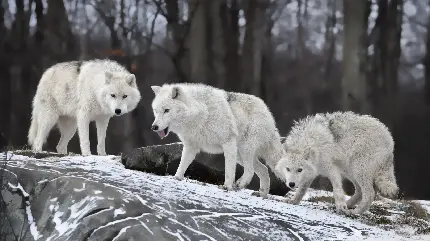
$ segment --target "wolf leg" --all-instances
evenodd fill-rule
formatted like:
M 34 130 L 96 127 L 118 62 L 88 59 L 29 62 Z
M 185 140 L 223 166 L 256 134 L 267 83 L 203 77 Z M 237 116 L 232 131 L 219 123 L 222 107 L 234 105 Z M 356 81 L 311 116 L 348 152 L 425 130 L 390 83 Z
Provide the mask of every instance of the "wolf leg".
M 259 178 L 260 180 L 259 196 L 264 198 L 267 197 L 268 194 L 270 189 L 270 176 L 268 170 L 268 169 L 264 164 L 259 161 L 257 157 L 255 157 L 254 160 L 254 164 L 255 172 Z
M 98 142 L 97 145 L 97 149 L 98 155 L 106 155 L 105 146 L 106 132 L 108 127 L 109 119 L 111 118 L 107 117 L 101 117 L 97 119 L 96 118 L 97 137 Z
M 245 188 L 251 181 L 254 175 L 255 171 L 254 164 L 255 152 L 250 150 L 252 150 L 252 148 L 246 147 L 240 147 L 239 150 L 240 157 L 243 163 L 244 171 L 242 176 L 238 179 L 237 183 L 237 187 L 240 189 Z
M 76 132 L 77 126 L 76 120 L 72 118 L 68 117 L 60 117 L 58 121 L 58 125 L 61 135 L 59 142 L 56 148 L 58 153 L 67 154 L 67 147 L 69 142 L 72 138 Z
M 344 197 L 345 199 L 344 191 L 342 185 L 342 178 L 340 173 L 337 169 L 337 167 L 333 166 L 331 170 L 332 170 L 328 178 L 330 181 L 332 185 L 335 202 L 336 209 L 337 211 L 346 212 L 347 208 L 347 207 Z
M 356 180 L 352 181 L 355 190 L 353 196 L 347 200 L 346 204 L 349 209 L 353 208 L 361 199 L 362 198 L 361 189 L 357 182 L 355 181 Z
M 89 114 L 84 111 L 79 111 L 77 118 L 78 136 L 79 134 L 80 146 L 82 155 L 85 156 L 91 155 L 90 147 L 89 134 L 89 127 L 90 121 Z
M 183 147 L 182 154 L 181 158 L 180 163 L 177 170 L 175 175 L 175 179 L 180 180 L 182 180 L 184 177 L 185 172 L 199 151 L 198 149 L 188 144 L 184 143 L 183 142 Z
M 223 144 L 222 146 L 224 154 L 225 160 L 225 177 L 224 188 L 228 190 L 233 190 L 233 184 L 235 180 L 235 176 L 237 159 L 238 150 L 237 149 L 237 142 L 235 138 L 234 138 L 229 141 Z M 244 164 L 245 164 L 246 160 L 243 160 Z
M 43 117 L 42 118 L 39 114 L 38 117 L 38 121 L 37 119 L 38 125 L 37 134 L 34 143 L 33 150 L 37 152 L 41 152 L 44 144 L 51 130 L 57 122 L 59 116 L 53 111 L 46 108 L 41 108 L 41 113 L 43 113 Z
M 361 214 L 368 210 L 371 205 L 371 204 L 375 197 L 375 191 L 373 187 L 373 179 L 366 175 L 367 176 L 363 176 L 357 177 L 357 182 L 359 186 L 360 184 L 361 193 L 362 197 L 361 200 L 355 208 L 350 211 L 350 213 L 355 214 Z

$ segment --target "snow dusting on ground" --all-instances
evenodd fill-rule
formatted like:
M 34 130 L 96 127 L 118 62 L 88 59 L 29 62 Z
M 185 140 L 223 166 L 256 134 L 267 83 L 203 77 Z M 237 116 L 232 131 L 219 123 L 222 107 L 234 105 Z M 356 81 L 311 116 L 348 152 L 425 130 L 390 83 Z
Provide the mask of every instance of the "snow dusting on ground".
M 310 190 L 299 205 L 293 205 L 280 202 L 282 197 L 272 196 L 268 199 L 264 199 L 251 195 L 252 190 L 244 190 L 227 192 L 214 185 L 202 183 L 192 180 L 177 181 L 172 176 L 158 176 L 147 173 L 125 169 L 117 156 L 69 156 L 60 158 L 56 157 L 37 159 L 17 154 L 8 153 L 9 166 L 15 167 L 26 168 L 28 163 L 33 163 L 47 172 L 59 172 L 63 170 L 80 170 L 72 172 L 62 172 L 61 176 L 70 175 L 81 178 L 85 182 L 79 187 L 73 188 L 74 192 L 79 193 L 88 188 L 85 183 L 102 183 L 106 186 L 114 188 L 123 194 L 121 199 L 125 203 L 137 198 L 142 205 L 148 205 L 169 215 L 169 222 L 184 227 L 189 231 L 203 236 L 211 240 L 218 240 L 198 229 L 202 225 L 212 224 L 221 217 L 227 217 L 230 223 L 213 225 L 213 231 L 226 240 L 235 240 L 235 236 L 229 231 L 241 229 L 244 224 L 249 230 L 242 230 L 251 235 L 263 235 L 269 240 L 282 240 L 282 236 L 298 240 L 430 240 L 430 235 L 425 233 L 419 234 L 412 225 L 401 225 L 396 221 L 405 216 L 407 210 L 403 210 L 400 202 L 383 199 L 376 200 L 371 210 L 361 217 L 349 217 L 335 212 L 333 206 L 330 202 L 332 195 L 326 191 Z M 84 214 L 89 212 L 103 195 L 103 190 L 92 190 L 93 196 L 89 196 L 70 206 L 71 213 L 69 219 L 63 220 L 64 210 L 59 210 L 59 201 L 52 198 L 47 206 L 54 213 L 53 218 L 56 231 L 55 237 L 47 237 L 43 240 L 51 240 L 68 235 L 77 228 Z M 128 217 L 128 221 L 133 218 L 146 230 L 145 232 L 152 233 L 151 229 L 143 220 L 146 214 L 136 217 Z M 103 212 L 112 211 L 115 218 L 126 213 L 125 209 L 111 207 L 101 211 L 97 215 Z M 183 233 L 162 226 L 163 231 L 180 240 L 184 238 Z M 114 240 L 119 240 L 132 229 L 134 225 L 128 225 L 121 228 Z M 192 213 L 193 225 L 181 223 L 179 215 Z M 31 233 L 36 240 L 40 235 L 34 222 L 31 222 Z M 428 211 L 430 213 L 430 201 L 415 201 Z M 10 188 L 20 189 L 24 194 L 29 195 L 19 184 L 9 184 Z M 282 230 L 275 226 L 280 222 L 285 223 L 281 226 L 289 225 Z M 28 221 L 32 220 L 30 205 L 28 205 Z M 125 221 L 122 219 L 103 225 L 107 226 Z M 43 183 L 54 181 L 45 179 L 38 182 Z M 427 220 L 420 224 L 427 225 Z M 193 205 L 200 208 L 189 208 Z

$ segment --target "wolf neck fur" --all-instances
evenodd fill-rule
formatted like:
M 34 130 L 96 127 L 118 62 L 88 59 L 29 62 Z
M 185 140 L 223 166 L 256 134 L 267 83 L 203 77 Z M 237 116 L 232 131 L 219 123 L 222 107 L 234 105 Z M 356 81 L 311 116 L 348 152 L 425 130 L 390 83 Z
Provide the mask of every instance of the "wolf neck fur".
M 176 132 L 179 136 L 183 136 L 186 132 L 188 136 L 191 132 L 193 135 L 197 135 L 198 133 L 202 131 L 208 118 L 208 111 L 206 107 L 207 106 L 201 105 L 203 106 L 197 106 L 193 108 L 188 109 L 186 112 L 186 118 L 182 118 L 188 121 L 184 122 L 185 121 L 179 121 L 174 125 L 170 126 L 171 131 Z

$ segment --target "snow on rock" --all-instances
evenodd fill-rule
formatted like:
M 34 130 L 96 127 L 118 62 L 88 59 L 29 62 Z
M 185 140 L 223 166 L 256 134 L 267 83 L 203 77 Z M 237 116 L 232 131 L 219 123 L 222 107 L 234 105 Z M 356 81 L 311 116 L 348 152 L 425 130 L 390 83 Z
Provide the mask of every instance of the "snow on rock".
M 421 213 L 419 218 L 409 220 L 408 215 L 418 211 L 405 202 L 382 199 L 376 200 L 370 211 L 361 216 L 350 217 L 335 213 L 330 192 L 310 190 L 301 205 L 291 205 L 279 201 L 282 197 L 273 195 L 268 199 L 252 196 L 250 190 L 227 192 L 213 185 L 190 180 L 178 181 L 170 176 L 159 176 L 124 168 L 117 156 L 76 156 L 31 158 L 17 152 L 13 154 L 8 153 L 7 170 L 15 175 L 9 175 L 10 189 L 19 190 L 30 195 L 28 204 L 31 209 L 32 233 L 34 240 L 74 240 L 257 240 L 430 240 L 426 230 L 428 227 L 427 212 Z M 419 201 L 423 206 L 426 202 Z

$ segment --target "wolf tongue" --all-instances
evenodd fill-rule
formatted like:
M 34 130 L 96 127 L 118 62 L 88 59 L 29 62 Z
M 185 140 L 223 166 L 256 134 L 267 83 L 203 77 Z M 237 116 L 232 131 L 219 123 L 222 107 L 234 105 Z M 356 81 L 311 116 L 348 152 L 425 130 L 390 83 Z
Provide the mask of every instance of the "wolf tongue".
M 164 138 L 165 137 L 165 133 L 164 130 L 160 130 L 162 131 L 157 131 L 157 135 L 158 134 L 160 138 Z

